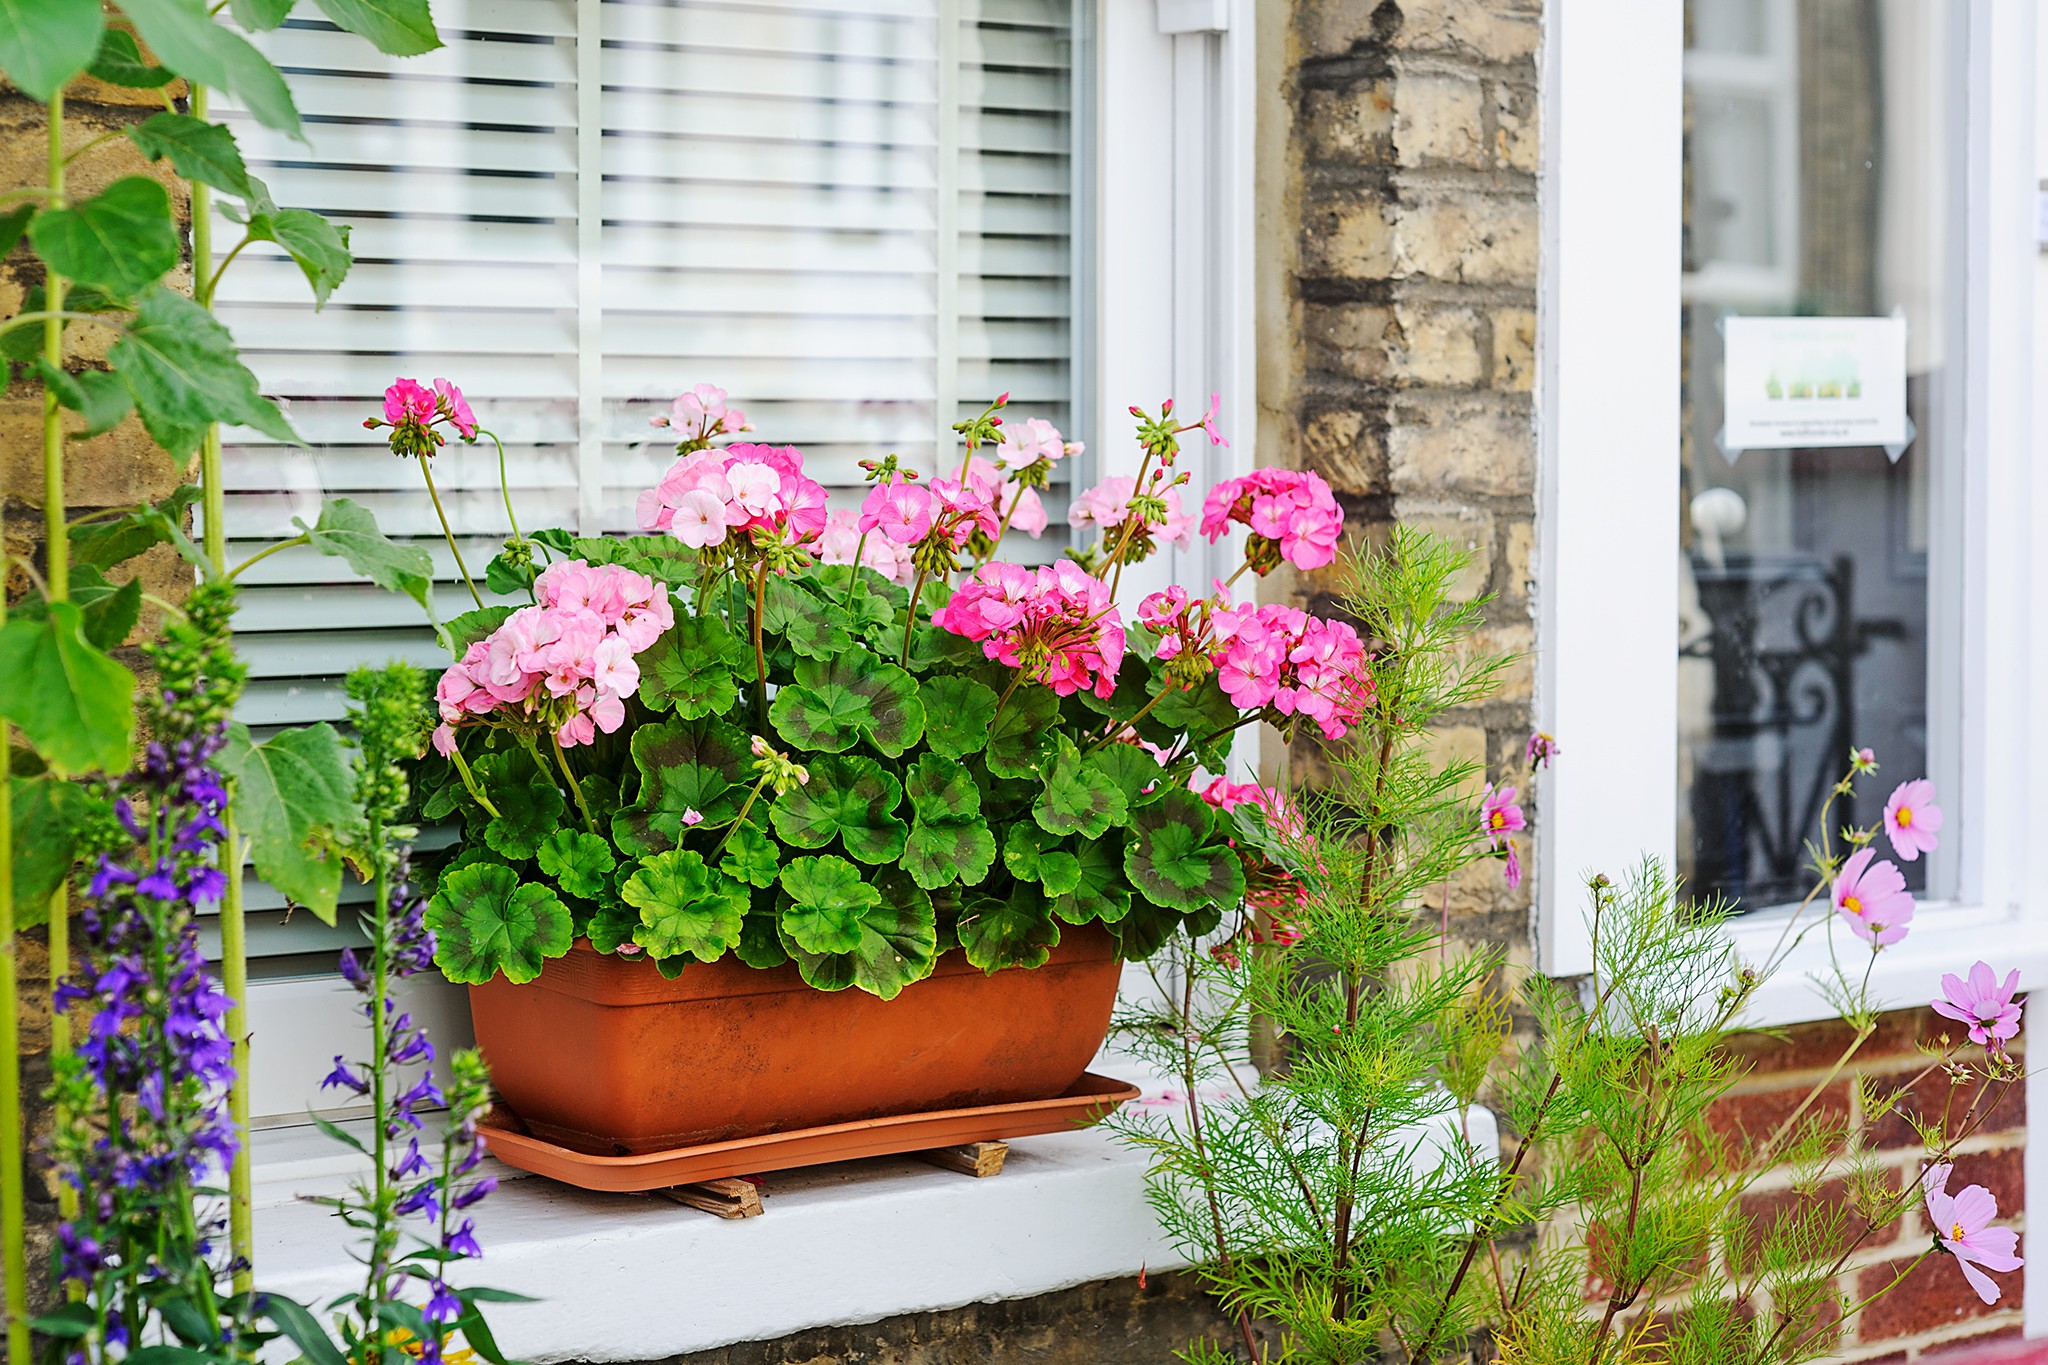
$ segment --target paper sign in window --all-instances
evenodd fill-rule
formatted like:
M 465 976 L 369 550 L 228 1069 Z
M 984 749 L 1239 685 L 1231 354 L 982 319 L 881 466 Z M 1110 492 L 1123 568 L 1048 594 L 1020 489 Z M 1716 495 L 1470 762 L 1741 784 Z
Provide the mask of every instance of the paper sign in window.
M 1719 444 L 1730 459 L 1747 449 L 1879 446 L 1895 459 L 1913 439 L 1906 401 L 1907 322 L 1904 317 L 1731 317 L 1724 318 L 1724 425 Z

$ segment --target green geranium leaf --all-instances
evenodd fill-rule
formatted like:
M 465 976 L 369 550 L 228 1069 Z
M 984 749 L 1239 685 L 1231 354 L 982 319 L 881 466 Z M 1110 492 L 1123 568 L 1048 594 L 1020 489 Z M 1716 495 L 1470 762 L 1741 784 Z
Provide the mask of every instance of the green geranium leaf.
M 829 856 L 793 858 L 780 874 L 780 882 L 791 903 L 783 911 L 782 924 L 786 937 L 794 946 L 815 954 L 850 953 L 860 943 L 862 917 L 882 900 L 880 891 L 862 879 L 859 869 L 842 858 Z
M 735 787 L 744 780 L 749 753 L 747 737 L 735 727 L 709 719 L 642 724 L 632 733 L 631 752 L 642 781 L 637 799 L 612 817 L 612 835 L 621 851 L 641 858 L 675 847 L 681 840 L 687 814 L 693 810 L 715 825 L 736 818 L 741 794 Z
M 1128 807 L 1132 809 L 1162 797 L 1170 785 L 1164 778 L 1161 766 L 1151 753 L 1132 744 L 1112 744 L 1088 756 L 1087 766 L 1108 778 L 1123 795 Z
M 80 785 L 47 775 L 9 778 L 13 846 L 12 879 L 17 928 L 28 928 L 47 922 L 49 902 L 53 894 L 68 881 L 77 856 L 79 841 L 95 818 L 106 812 L 105 802 L 97 800 Z
M 1059 928 L 1038 888 L 1027 882 L 1016 882 L 1008 898 L 978 897 L 969 902 L 955 930 L 968 961 L 988 974 L 1010 967 L 1035 968 L 1044 964 L 1059 941 Z
M 1181 931 L 1198 938 L 1213 929 L 1220 920 L 1220 912 L 1212 908 L 1194 915 L 1186 915 L 1154 904 L 1141 896 L 1131 898 L 1128 915 L 1110 926 L 1117 937 L 1120 956 L 1133 961 L 1143 960 L 1156 953 Z
M 97 196 L 65 208 L 43 208 L 28 229 L 37 254 L 56 272 L 72 279 L 102 287 L 120 297 L 132 297 L 158 280 L 178 263 L 180 248 L 167 191 L 159 181 L 145 175 L 119 178 Z
M 1058 699 L 1049 689 L 1034 683 L 1019 683 L 991 724 L 985 758 L 989 771 L 999 776 L 1024 777 L 1036 775 L 1050 748 L 1050 738 L 1058 719 Z
M 641 926 L 638 910 L 626 904 L 612 888 L 608 887 L 584 927 L 584 933 L 593 948 L 600 953 L 615 954 L 622 947 L 634 943 L 634 936 Z
M 545 779 L 488 786 L 487 794 L 500 813 L 485 824 L 484 839 L 489 847 L 508 859 L 517 861 L 535 857 L 543 843 L 560 827 L 567 816 L 568 803 L 560 790 Z
M 516 596 L 529 593 L 536 574 L 536 569 L 524 550 L 509 547 L 493 557 L 485 567 L 485 587 L 490 593 L 503 596 Z
M 15 86 L 38 104 L 44 104 L 93 58 L 99 46 L 103 20 L 99 0 L 0 0 L 0 69 Z
M 474 864 L 447 872 L 428 907 L 427 922 L 436 935 L 436 963 L 452 982 L 481 985 L 500 974 L 516 985 L 537 979 L 546 960 L 564 955 L 573 943 L 573 917 L 561 901 L 547 887 L 521 882 L 513 869 L 497 864 Z
M 925 741 L 933 751 L 950 758 L 959 758 L 985 749 L 998 695 L 985 684 L 961 675 L 945 674 L 927 678 L 919 687 L 919 697 L 927 717 Z
M 823 848 L 837 836 L 848 854 L 866 864 L 892 863 L 902 854 L 907 828 L 895 814 L 903 793 L 898 781 L 875 761 L 861 756 L 825 756 L 810 763 L 810 783 L 792 787 L 775 798 L 770 814 L 778 837 L 799 848 Z
M 87 565 L 104 570 L 135 557 L 162 543 L 190 542 L 180 527 L 189 510 L 199 499 L 201 490 L 195 485 L 183 485 L 155 506 L 142 506 L 115 518 L 74 527 L 69 535 L 74 566 Z
M 69 602 L 52 602 L 41 619 L 23 618 L 10 621 L 0 631 L 0 715 L 15 723 L 52 770 L 65 777 L 96 770 L 115 774 L 127 769 L 134 728 L 133 699 L 135 680 L 128 670 L 86 640 L 80 608 Z
M 978 820 L 962 823 L 933 823 L 920 820 L 914 823 L 904 849 L 902 866 L 919 886 L 934 891 L 955 884 L 973 886 L 984 880 L 995 859 L 996 849 L 995 839 L 986 824 Z
M 108 360 L 130 390 L 147 431 L 173 458 L 184 459 L 197 449 L 205 426 L 216 421 L 248 426 L 282 442 L 305 444 L 275 406 L 260 394 L 253 374 L 242 364 L 230 333 L 204 309 L 187 298 L 159 287 L 144 295 L 135 318 L 112 348 Z
M 736 956 L 748 966 L 763 970 L 782 965 L 791 959 L 783 944 L 780 931 L 780 916 L 772 907 L 751 909 L 745 919 L 739 943 L 735 949 Z
M 827 661 L 839 658 L 853 648 L 853 637 L 834 608 L 785 577 L 770 582 L 764 594 L 763 626 L 765 631 L 782 639 L 793 653 L 805 659 Z
M 1122 920 L 1132 906 L 1132 893 L 1125 879 L 1121 835 L 1111 834 L 1101 839 L 1081 842 L 1072 852 L 1078 878 L 1071 890 L 1054 896 L 1052 911 L 1065 922 L 1078 925 L 1093 921 L 1114 924 Z
M 639 698 L 650 708 L 673 711 L 684 720 L 726 713 L 738 698 L 738 681 L 734 672 L 749 653 L 721 622 L 712 617 L 679 616 L 673 628 L 638 658 L 641 675 Z
M 1139 812 L 1132 822 L 1132 835 L 1125 852 L 1125 871 L 1131 882 L 1155 905 L 1188 913 L 1236 904 L 1244 894 L 1242 870 L 1235 852 L 1223 841 L 1212 838 L 1210 807 L 1191 791 L 1174 791 Z
M 905 787 L 917 816 L 921 821 L 941 823 L 961 823 L 979 818 L 981 811 L 981 797 L 972 774 L 965 765 L 936 754 L 920 754 L 906 776 Z
M 922 673 L 942 664 L 966 669 L 983 661 L 981 646 L 963 636 L 920 622 L 912 631 L 912 645 L 906 666 L 914 672 Z M 878 642 L 884 653 L 894 656 L 901 647 L 900 628 Z
M 588 832 L 567 828 L 557 828 L 540 842 L 535 855 L 541 873 L 568 894 L 586 900 L 596 900 L 607 884 L 617 859 L 605 839 Z
M 1062 736 L 1053 768 L 1034 806 L 1034 816 L 1040 825 L 1053 834 L 1095 838 L 1129 818 L 1124 792 L 1102 771 L 1089 764 L 1069 740 Z
M 518 609 L 511 606 L 489 606 L 460 614 L 439 628 L 438 633 L 444 646 L 454 658 L 459 659 L 471 645 L 487 637 Z
M 886 756 L 898 757 L 922 735 L 926 714 L 916 695 L 916 682 L 906 671 L 859 651 L 849 651 L 828 661 L 801 659 L 796 666 L 794 683 L 779 690 L 769 714 L 778 731 L 795 746 L 815 752 L 836 753 L 847 750 L 863 737 Z
M 323 501 L 317 523 L 310 527 L 296 517 L 293 522 L 308 538 L 310 545 L 321 554 L 342 558 L 350 567 L 383 589 L 411 596 L 431 617 L 432 560 L 426 551 L 418 546 L 402 546 L 385 537 L 368 509 L 348 498 L 334 498 Z
M 644 860 L 622 889 L 623 899 L 640 911 L 641 926 L 634 939 L 658 959 L 670 959 L 687 952 L 703 962 L 713 961 L 738 944 L 750 898 L 744 886 L 707 865 L 697 852 L 678 849 L 660 853 Z
M 728 876 L 757 888 L 766 888 L 776 884 L 781 866 L 779 849 L 773 840 L 752 823 L 734 827 L 726 839 L 720 867 Z
M 897 873 L 880 873 L 877 900 L 859 916 L 852 947 L 843 952 L 816 952 L 805 949 L 790 933 L 785 915 L 781 946 L 796 963 L 804 980 L 814 988 L 833 991 L 855 986 L 884 1000 L 895 998 L 905 986 L 929 974 L 936 962 L 939 942 L 931 899 Z
M 257 873 L 291 901 L 305 907 L 325 923 L 334 924 L 342 873 L 342 850 L 360 826 L 352 761 L 341 735 L 325 722 L 308 727 L 282 731 L 257 745 L 244 725 L 233 724 L 219 764 L 235 780 L 232 808 L 241 832 L 250 840 L 250 857 Z
M 133 21 L 142 41 L 166 66 L 195 83 L 231 92 L 262 125 L 299 137 L 301 132 L 300 119 L 283 77 L 250 43 L 211 17 L 203 0 L 123 0 L 121 9 Z
M 1191 689 L 1176 689 L 1162 700 L 1152 713 L 1152 718 L 1171 731 L 1203 736 L 1228 727 L 1242 717 L 1213 676 Z
M 150 160 L 168 159 L 180 177 L 208 185 L 244 199 L 253 195 L 246 164 L 230 129 L 190 115 L 163 112 L 127 129 L 127 134 Z
M 1039 883 L 1047 897 L 1059 897 L 1071 892 L 1079 885 L 1082 875 L 1081 864 L 1075 852 L 1057 846 L 1054 838 L 1036 824 L 1019 822 L 1010 826 L 1006 834 L 1003 862 L 1014 878 Z
M 323 307 L 331 292 L 342 283 L 354 262 L 349 247 L 349 227 L 336 225 L 317 213 L 299 208 L 250 214 L 245 230 L 255 240 L 274 242 L 282 248 L 300 268 L 313 291 L 317 309 Z
M 146 61 L 133 35 L 125 30 L 109 28 L 102 33 L 97 51 L 87 68 L 88 73 L 106 83 L 131 89 L 157 89 L 177 79 L 175 73 Z
M 317 7 L 338 26 L 368 40 L 383 53 L 394 56 L 415 56 L 443 46 L 430 15 L 427 0 L 316 0 Z

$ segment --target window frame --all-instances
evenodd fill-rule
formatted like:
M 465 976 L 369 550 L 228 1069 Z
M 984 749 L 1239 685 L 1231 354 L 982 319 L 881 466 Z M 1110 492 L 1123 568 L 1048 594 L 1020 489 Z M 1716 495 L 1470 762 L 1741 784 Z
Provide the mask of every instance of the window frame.
M 1539 727 L 1559 736 L 1564 754 L 1537 782 L 1545 829 L 1538 858 L 1537 934 L 1540 967 L 1552 976 L 1583 975 L 1592 962 L 1582 877 L 1595 870 L 1617 877 L 1648 855 L 1672 863 L 1676 841 L 1679 355 L 1683 6 L 1593 0 L 1548 8 L 1541 377 Z M 2029 464 L 2048 442 L 2032 398 L 2042 265 L 2034 234 L 2039 26 L 2024 0 L 1968 0 L 1960 315 L 1963 345 L 1961 470 L 1937 480 L 1935 597 L 1929 708 L 1935 767 L 1954 834 L 1957 895 L 1921 904 L 1910 937 L 1880 957 L 1871 982 L 1881 998 L 1903 1007 L 1922 1003 L 1943 972 L 1964 970 L 1980 956 L 2033 981 L 2048 970 L 2048 895 L 2027 879 L 2025 814 L 2029 772 L 2048 770 L 2048 726 L 2028 722 L 2028 681 L 2048 665 L 2048 629 L 2029 618 L 2028 601 L 2048 601 L 2048 552 L 2029 530 L 2048 513 L 2048 481 L 2030 479 Z M 1826 960 L 1817 935 L 1757 994 L 1749 1018 L 1777 1026 L 1833 1016 L 1805 975 Z M 1748 960 L 1770 952 L 1788 911 L 1745 914 L 1729 932 Z M 1611 169 L 1630 166 L 1625 193 Z

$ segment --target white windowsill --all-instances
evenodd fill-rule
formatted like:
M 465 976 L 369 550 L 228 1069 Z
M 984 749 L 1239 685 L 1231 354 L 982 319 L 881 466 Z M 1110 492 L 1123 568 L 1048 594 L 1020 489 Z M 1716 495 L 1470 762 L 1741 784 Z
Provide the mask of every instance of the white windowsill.
M 1880 953 L 1869 977 L 1873 993 L 1886 1009 L 1923 1008 L 1940 994 L 1943 973 L 1965 974 L 1978 959 L 1990 963 L 2001 975 L 2018 968 L 2024 990 L 2048 984 L 2048 935 L 2019 910 L 1931 902 L 1918 907 L 1908 937 Z M 1831 912 L 1819 903 L 1806 911 L 1800 923 L 1818 925 L 1753 997 L 1745 1018 L 1756 1027 L 1792 1025 L 1838 1017 L 1810 977 L 1831 977 L 1827 927 L 1820 924 Z M 1789 910 L 1776 910 L 1738 917 L 1729 930 L 1743 960 L 1759 964 L 1771 954 L 1787 921 Z M 1859 974 L 1869 949 L 1839 924 L 1834 929 L 1834 943 L 1846 971 Z

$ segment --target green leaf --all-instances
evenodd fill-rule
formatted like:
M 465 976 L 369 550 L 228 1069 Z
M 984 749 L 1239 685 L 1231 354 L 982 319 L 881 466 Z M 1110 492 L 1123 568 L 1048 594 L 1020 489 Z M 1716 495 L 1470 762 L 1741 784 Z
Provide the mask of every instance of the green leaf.
M 1088 764 L 1069 738 L 1060 736 L 1057 759 L 1034 806 L 1034 817 L 1043 828 L 1054 834 L 1095 838 L 1128 820 L 1128 808 L 1123 791 L 1100 770 Z
M 825 753 L 843 752 L 863 737 L 886 756 L 898 757 L 922 735 L 926 713 L 916 696 L 916 682 L 908 672 L 860 651 L 850 651 L 828 661 L 799 659 L 793 684 L 780 689 L 770 709 L 770 718 L 782 735 L 798 748 Z
M 843 952 L 808 951 L 792 936 L 786 911 L 780 941 L 807 984 L 817 989 L 834 990 L 857 987 L 884 1000 L 894 999 L 905 986 L 928 975 L 937 961 L 938 941 L 935 913 L 930 898 L 896 872 L 879 873 L 875 901 L 860 914 L 851 937 L 852 946 Z
M 749 967 L 765 970 L 789 962 L 790 956 L 781 939 L 779 914 L 771 907 L 767 909 L 756 908 L 750 910 L 744 922 L 740 941 L 735 950 L 736 956 Z
M 67 434 L 67 440 L 85 440 L 103 434 L 119 424 L 134 409 L 132 396 L 118 376 L 105 371 L 88 370 L 75 375 L 51 367 L 40 355 L 35 362 L 35 371 L 66 408 L 79 412 L 87 421 L 84 429 Z
M 586 900 L 596 900 L 605 886 L 617 860 L 609 844 L 602 837 L 580 830 L 559 827 L 540 842 L 535 855 L 541 873 L 568 894 Z
M 779 881 L 792 903 L 783 913 L 782 922 L 787 938 L 809 953 L 820 954 L 851 952 L 860 942 L 860 921 L 867 911 L 881 902 L 881 892 L 864 881 L 858 868 L 837 856 L 793 858 L 782 870 Z
M 498 864 L 473 864 L 446 873 L 428 907 L 427 922 L 437 938 L 436 963 L 452 982 L 481 985 L 500 974 L 516 985 L 537 979 L 546 960 L 565 955 L 573 941 L 571 913 L 549 888 L 520 881 L 513 869 Z
M 488 592 L 503 596 L 517 596 L 529 593 L 536 574 L 535 566 L 527 556 L 530 552 L 524 547 L 514 548 L 509 546 L 489 560 L 485 570 L 485 587 Z
M 145 59 L 134 36 L 124 29 L 108 28 L 102 34 L 96 54 L 87 68 L 89 74 L 106 83 L 131 89 L 157 89 L 177 79 L 176 74 Z
M 777 834 L 786 842 L 801 848 L 823 848 L 837 836 L 851 857 L 870 864 L 892 863 L 902 854 L 907 828 L 894 813 L 903 795 L 898 781 L 875 761 L 861 756 L 838 757 L 826 756 L 810 763 L 810 783 L 791 787 L 776 798 L 769 812 Z
M 127 769 L 134 728 L 133 697 L 136 682 L 128 670 L 86 641 L 80 609 L 69 602 L 52 602 L 42 619 L 15 619 L 0 628 L 0 716 L 15 723 L 53 771 L 64 777 L 97 770 L 112 774 Z
M 1004 863 L 1014 878 L 1039 883 L 1047 897 L 1059 897 L 1073 891 L 1079 884 L 1082 876 L 1081 864 L 1075 852 L 1056 846 L 1053 837 L 1034 824 L 1020 821 L 1010 826 L 1005 838 Z M 1091 840 L 1083 843 L 1084 847 L 1096 842 Z
M 296 517 L 292 523 L 307 535 L 311 547 L 324 555 L 337 557 L 381 588 L 410 596 L 431 614 L 432 563 L 428 552 L 419 547 L 394 543 L 382 534 L 371 512 L 349 498 L 324 499 L 317 523 L 310 527 Z
M 0 216 L 0 258 L 12 252 L 25 233 L 36 211 L 36 204 L 32 201 L 20 204 Z
M 998 695 L 985 684 L 961 675 L 945 674 L 927 678 L 919 687 L 919 697 L 927 717 L 925 741 L 934 752 L 954 759 L 980 751 L 987 746 L 990 722 L 994 715 Z
M 734 670 L 749 653 L 718 619 L 711 617 L 679 616 L 674 626 L 638 658 L 642 681 L 638 694 L 644 704 L 658 710 L 673 710 L 680 718 L 689 719 L 726 713 L 739 697 Z
M 380 51 L 391 56 L 413 56 L 432 51 L 443 46 L 430 15 L 427 0 L 316 0 L 319 9 L 338 26 L 370 41 Z
M 69 532 L 74 566 L 87 565 L 103 570 L 135 557 L 161 543 L 190 542 L 180 527 L 190 507 L 199 501 L 201 490 L 195 485 L 183 485 L 155 506 L 141 506 L 119 517 L 75 527 Z
M 931 752 L 919 755 L 904 783 L 916 816 L 902 857 L 902 867 L 920 887 L 933 891 L 952 884 L 975 885 L 985 878 L 995 859 L 995 838 L 980 817 L 981 795 L 965 765 Z
M 1162 797 L 1171 785 L 1164 779 L 1161 765 L 1151 753 L 1135 745 L 1118 743 L 1088 755 L 1087 766 L 1108 778 L 1123 795 L 1128 807 L 1133 809 Z
M 304 1306 L 285 1296 L 266 1293 L 257 1296 L 255 1307 L 258 1315 L 266 1318 L 303 1352 L 306 1365 L 347 1365 L 346 1360 L 329 1340 L 325 1329 Z
M 1202 918 L 1209 918 L 1209 928 L 1213 928 L 1217 918 L 1214 911 L 1207 916 L 1189 917 L 1171 909 L 1161 907 L 1140 896 L 1132 898 L 1127 915 L 1110 927 L 1117 938 L 1119 955 L 1131 961 L 1143 960 L 1157 952 L 1182 931 L 1196 937 L 1207 931 L 1201 927 Z
M 140 578 L 135 578 L 117 587 L 100 583 L 89 590 L 76 580 L 72 586 L 72 601 L 81 608 L 83 633 L 88 643 L 103 651 L 111 651 L 122 644 L 140 619 L 143 592 Z
M 150 160 L 168 158 L 179 176 L 191 181 L 202 183 L 246 199 L 254 195 L 246 164 L 230 129 L 187 114 L 163 112 L 127 129 L 128 136 Z
M 1023 777 L 1036 775 L 1050 747 L 1052 734 L 1058 718 L 1059 708 L 1057 696 L 1041 685 L 1025 682 L 1018 685 L 991 725 L 985 758 L 989 772 L 1000 776 Z
M 744 781 L 750 752 L 748 737 L 732 725 L 708 719 L 641 724 L 632 734 L 631 753 L 642 780 L 637 799 L 612 817 L 612 836 L 620 851 L 640 858 L 675 847 L 681 841 L 685 815 L 693 809 L 714 825 L 736 818 L 741 796 L 735 786 Z
M 981 812 L 981 797 L 970 770 L 963 764 L 936 754 L 920 754 L 906 776 L 905 788 L 918 819 L 929 822 L 965 822 L 978 818 Z
M 1185 912 L 1232 906 L 1243 899 L 1243 873 L 1236 853 L 1226 843 L 1212 838 L 1210 807 L 1192 792 L 1176 790 L 1136 814 L 1124 860 L 1127 877 L 1147 899 L 1162 907 Z
M 633 939 L 659 960 L 688 953 L 705 962 L 713 961 L 738 944 L 750 897 L 744 886 L 719 871 L 707 867 L 701 854 L 679 849 L 660 853 L 642 861 L 622 890 L 623 898 L 639 910 L 642 926 Z
M 279 28 L 295 8 L 296 0 L 231 0 L 230 12 L 241 27 L 250 32 L 267 32 Z
M 441 641 L 453 657 L 459 659 L 472 644 L 485 638 L 518 609 L 512 606 L 488 606 L 460 614 L 441 626 L 438 631 Z
M 252 239 L 275 242 L 298 264 L 313 290 L 317 311 L 345 278 L 354 262 L 349 247 L 349 228 L 335 225 L 321 215 L 302 208 L 252 213 L 245 228 Z
M 103 21 L 99 0 L 0 0 L 0 72 L 35 103 L 44 104 L 91 60 L 98 49 Z
M 763 630 L 783 640 L 795 654 L 805 659 L 827 661 L 841 657 L 853 648 L 853 638 L 836 609 L 786 578 L 777 578 L 770 582 L 764 595 Z
M 138 294 L 178 264 L 180 248 L 168 194 L 161 183 L 145 175 L 117 179 L 97 196 L 64 208 L 43 208 L 31 223 L 29 234 L 36 251 L 53 271 L 69 278 L 102 287 L 123 298 Z
M 1059 927 L 1038 887 L 1026 882 L 1015 882 L 1008 898 L 979 897 L 969 902 L 956 928 L 960 943 L 969 962 L 989 974 L 1008 967 L 1035 968 L 1044 964 L 1059 941 Z
M 257 745 L 244 725 L 233 724 L 220 763 L 235 782 L 232 808 L 241 831 L 250 841 L 250 857 L 257 873 L 291 901 L 308 909 L 324 922 L 333 925 L 342 874 L 341 846 L 360 823 L 352 765 L 341 735 L 325 722 L 308 727 L 283 731 Z
M 163 64 L 195 83 L 229 91 L 263 125 L 297 137 L 301 136 L 300 119 L 282 75 L 250 43 L 211 18 L 202 0 L 122 0 L 122 9 L 133 22 L 141 39 Z
M 12 879 L 17 927 L 26 928 L 46 922 L 50 898 L 67 881 L 76 860 L 79 843 L 95 816 L 106 809 L 80 786 L 45 774 L 37 777 L 8 777 L 13 841 Z
M 241 363 L 230 333 L 197 304 L 160 287 L 144 296 L 135 319 L 112 348 L 108 359 L 129 388 L 149 434 L 176 459 L 196 452 L 205 426 L 215 421 L 247 426 L 283 442 L 304 444 L 277 408 L 260 394 L 253 374 Z
M 1123 919 L 1132 906 L 1132 893 L 1125 879 L 1122 836 L 1112 834 L 1099 840 L 1083 841 L 1073 851 L 1078 878 L 1072 889 L 1062 894 L 1054 894 L 1052 911 L 1065 922 L 1078 925 L 1093 921 L 1114 924 Z
M 534 858 L 542 845 L 567 817 L 568 803 L 561 791 L 545 776 L 536 776 L 528 780 L 498 783 L 485 779 L 486 793 L 499 813 L 485 824 L 484 841 L 490 848 L 510 860 L 517 861 Z
M 726 839 L 720 867 L 727 875 L 758 888 L 766 888 L 776 884 L 781 866 L 778 846 L 753 823 L 733 828 Z
M 604 897 L 588 922 L 585 933 L 593 948 L 600 953 L 613 954 L 622 946 L 634 943 L 634 937 L 641 927 L 638 909 L 628 905 L 608 887 Z

